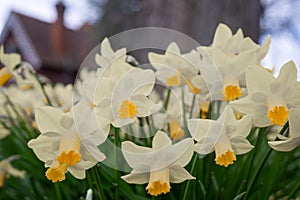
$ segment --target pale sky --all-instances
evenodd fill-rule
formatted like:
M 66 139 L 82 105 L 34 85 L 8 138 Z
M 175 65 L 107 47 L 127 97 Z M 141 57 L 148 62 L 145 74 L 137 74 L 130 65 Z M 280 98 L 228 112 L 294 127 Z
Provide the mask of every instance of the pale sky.
M 10 11 L 16 11 L 23 14 L 36 18 L 43 21 L 49 22 L 53 22 L 56 18 L 56 12 L 55 5 L 59 0 L 0 0 L 0 32 L 1 32 L 9 15 Z M 67 8 L 65 14 L 65 23 L 67 27 L 72 28 L 77 28 L 81 26 L 85 22 L 89 20 L 93 20 L 95 18 L 93 10 L 87 2 L 89 0 L 63 0 L 63 1 Z
M 271 47 L 269 52 L 263 63 L 268 68 L 275 67 L 275 75 L 279 73 L 279 68 L 286 62 L 293 59 L 298 68 L 298 79 L 300 79 L 300 38 L 295 36 L 299 31 L 298 21 L 300 13 L 297 8 L 300 8 L 300 3 L 299 4 L 293 5 L 287 4 L 279 5 L 272 9 L 267 13 L 271 21 L 271 25 L 273 26 L 272 20 L 279 20 L 291 15 L 296 15 L 295 17 L 291 16 L 292 21 L 295 25 L 295 30 L 280 30 L 278 33 L 271 35 L 272 42 L 271 43 Z M 53 22 L 56 18 L 56 12 L 55 5 L 59 0 L 0 0 L 0 33 L 5 23 L 11 10 L 48 22 Z M 67 7 L 65 14 L 65 25 L 70 28 L 75 29 L 80 27 L 84 23 L 88 21 L 93 21 L 95 18 L 95 12 L 87 2 L 89 0 L 62 0 Z M 278 1 L 282 3 L 286 1 Z M 263 41 L 265 36 L 262 36 Z

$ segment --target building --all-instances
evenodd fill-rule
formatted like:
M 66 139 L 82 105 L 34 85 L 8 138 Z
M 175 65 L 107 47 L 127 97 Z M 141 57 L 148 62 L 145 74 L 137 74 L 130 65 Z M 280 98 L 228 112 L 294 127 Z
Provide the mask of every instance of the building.
M 62 82 L 66 83 L 73 82 L 79 68 L 86 55 L 97 45 L 91 26 L 84 25 L 80 30 L 73 30 L 69 29 L 64 26 L 64 13 L 66 8 L 62 2 L 56 3 L 57 19 L 53 23 L 49 23 L 20 14 L 12 11 L 0 36 L 0 44 L 4 44 L 5 52 L 16 52 L 21 54 L 23 60 L 31 63 L 38 73 L 45 75 L 54 82 Z

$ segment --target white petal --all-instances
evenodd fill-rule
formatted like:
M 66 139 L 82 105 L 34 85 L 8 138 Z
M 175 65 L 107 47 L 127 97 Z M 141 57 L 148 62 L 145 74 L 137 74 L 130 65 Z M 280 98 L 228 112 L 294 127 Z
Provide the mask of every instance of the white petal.
M 149 172 L 143 173 L 135 173 L 133 170 L 131 173 L 123 176 L 121 178 L 125 181 L 130 184 L 143 184 L 148 183 L 149 179 Z
M 289 126 L 290 132 L 292 137 L 300 137 L 300 109 L 295 109 L 291 110 L 291 111 L 289 115 Z
M 228 134 L 230 136 L 228 137 L 233 137 L 238 136 L 247 137 L 249 135 L 252 125 L 252 117 L 251 115 L 247 115 L 245 116 L 241 119 L 236 121 L 236 128 L 233 132 Z
M 205 138 L 209 129 L 209 127 L 213 125 L 212 120 L 206 119 L 189 119 L 188 122 L 188 128 L 191 135 L 196 141 L 200 141 L 201 139 Z
M 286 63 L 281 67 L 280 72 L 277 78 L 281 86 L 284 93 L 286 93 L 290 91 L 288 90 L 292 90 L 295 86 L 297 82 L 297 69 L 294 62 L 292 61 L 290 61 Z
M 220 23 L 217 28 L 215 32 L 215 33 L 212 45 L 213 45 L 213 47 L 219 48 L 223 49 L 226 45 L 229 38 L 230 39 L 232 37 L 232 33 L 229 27 L 224 24 Z
M 270 147 L 277 151 L 281 151 L 286 152 L 291 151 L 297 147 L 300 143 L 300 137 L 294 137 L 296 138 L 291 138 L 287 140 L 281 141 L 269 141 L 268 143 Z
M 202 139 L 197 143 L 196 143 L 194 147 L 194 151 L 201 155 L 202 156 L 206 155 L 214 151 L 214 147 L 216 143 L 216 139 L 214 138 L 212 138 L 206 137 Z
M 253 148 L 255 147 L 253 146 L 252 146 L 248 140 L 242 136 L 238 136 L 234 137 L 230 139 L 231 141 L 232 147 L 236 155 L 244 154 L 248 152 Z
M 275 77 L 265 69 L 263 67 L 257 66 L 250 66 L 246 71 L 246 81 L 247 85 L 248 93 L 259 92 L 263 93 L 265 94 L 269 92 L 269 84 L 273 82 L 275 79 Z
M 56 154 L 59 150 L 59 147 L 61 135 L 59 133 L 49 132 L 48 133 L 44 133 L 40 135 L 35 139 L 30 140 L 28 143 L 28 147 L 32 148 L 37 157 L 42 161 L 45 162 L 48 160 L 52 160 L 55 158 Z
M 246 51 L 241 53 L 232 59 L 232 67 L 230 69 L 231 73 L 235 73 L 235 74 L 239 75 L 245 71 L 248 66 L 256 64 L 257 60 L 256 53 L 255 51 Z
M 194 150 L 193 145 L 194 143 L 192 138 L 187 138 L 173 145 L 172 148 L 174 149 L 174 153 L 177 153 L 177 156 L 180 156 L 173 165 L 184 167 L 185 166 L 189 163 L 192 158 Z
M 73 167 L 68 167 L 68 170 L 75 178 L 80 179 L 85 179 L 86 176 L 85 171 L 84 169 L 80 169 Z
M 160 149 L 164 147 L 172 144 L 172 142 L 168 135 L 164 132 L 162 131 L 158 131 L 155 135 L 152 142 L 152 148 L 156 150 Z
M 268 52 L 270 46 L 271 40 L 270 35 L 267 35 L 267 36 L 263 44 L 259 49 L 258 47 L 257 53 L 257 57 L 259 63 L 264 57 L 265 57 Z
M 194 178 L 196 177 L 194 177 L 186 170 L 182 167 L 177 165 L 170 167 L 170 182 L 175 183 L 180 183 L 186 180 L 196 179 Z
M 153 150 L 152 149 L 147 147 L 139 146 L 129 141 L 125 141 L 124 143 L 123 141 L 121 146 L 122 152 L 126 160 L 130 167 L 135 168 L 140 165 L 149 165 L 148 163 L 150 162 L 149 157 L 151 153 L 152 155 Z
M 137 117 L 144 117 L 148 116 L 154 112 L 157 107 L 157 104 L 154 104 L 150 99 L 145 96 L 141 94 L 140 95 L 136 95 L 131 98 L 132 102 L 138 107 L 137 110 Z
M 35 111 L 35 118 L 39 129 L 41 133 L 49 132 L 53 132 L 62 133 L 64 130 L 62 126 L 61 128 L 60 122 L 61 118 L 65 115 L 60 109 L 51 107 L 49 106 L 42 106 L 44 107 L 37 108 Z

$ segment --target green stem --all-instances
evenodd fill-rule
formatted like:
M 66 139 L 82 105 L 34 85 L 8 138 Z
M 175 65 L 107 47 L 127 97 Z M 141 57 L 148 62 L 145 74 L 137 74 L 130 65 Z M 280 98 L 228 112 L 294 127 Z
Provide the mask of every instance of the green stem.
M 101 179 L 99 174 L 101 173 L 98 171 L 98 169 L 97 165 L 93 168 L 92 169 L 94 172 L 95 177 L 96 175 L 95 179 L 96 177 L 97 189 L 98 187 L 99 196 L 100 200 L 104 199 L 102 195 L 104 194 L 104 192 L 101 186 Z
M 56 183 L 54 185 L 55 189 L 56 197 L 57 200 L 62 200 L 62 197 L 60 192 L 59 185 L 60 184 Z
M 171 89 L 169 88 L 168 87 L 167 96 L 164 103 L 164 110 L 167 111 L 170 98 L 171 93 Z
M 193 96 L 191 108 L 190 112 L 189 119 L 191 119 L 193 115 L 193 111 L 196 98 L 196 94 L 193 95 Z
M 115 177 L 115 186 L 114 184 L 115 190 L 115 199 L 119 199 L 118 181 L 119 175 L 117 167 L 118 167 L 118 152 L 117 152 L 119 145 L 119 130 L 120 129 L 116 128 L 114 130 L 114 146 L 115 162 L 115 167 L 116 167 L 114 175 Z
M 287 199 L 292 199 L 293 195 L 297 192 L 300 187 L 300 181 L 299 181 L 289 194 Z
M 262 170 L 262 169 L 266 163 L 267 161 L 267 160 L 271 154 L 273 149 L 269 147 L 269 148 L 263 159 L 261 161 L 258 166 L 259 166 L 255 172 L 253 178 L 251 179 L 247 188 L 247 190 L 246 194 L 244 198 L 246 200 L 248 197 L 250 193 L 252 188 L 253 188 L 254 184 Z M 282 128 L 279 133 L 281 135 L 287 130 L 289 126 L 288 122 L 287 121 L 284 126 Z M 274 139 L 276 140 L 279 138 Z
M 38 83 L 45 98 L 46 98 L 48 105 L 52 106 L 51 100 L 50 99 L 48 95 L 45 90 L 44 86 L 41 82 L 38 76 L 39 75 L 35 73 L 35 75 L 34 75 L 36 80 L 37 80 Z
M 188 180 L 184 191 L 183 198 L 181 199 L 186 200 L 187 198 L 187 196 L 189 189 L 191 181 L 192 180 Z M 194 172 L 197 161 L 198 156 L 199 155 L 195 154 L 193 160 L 191 169 L 190 173 L 193 174 Z

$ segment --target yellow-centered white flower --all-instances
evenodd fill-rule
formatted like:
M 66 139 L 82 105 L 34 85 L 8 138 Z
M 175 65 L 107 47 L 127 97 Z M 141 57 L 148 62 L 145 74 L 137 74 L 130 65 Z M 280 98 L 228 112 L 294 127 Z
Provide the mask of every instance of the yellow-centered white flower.
M 285 151 L 283 152 L 291 151 L 297 147 L 300 143 L 300 122 L 299 124 L 300 116 L 300 109 L 292 109 L 289 116 L 289 127 L 288 132 L 289 130 L 287 137 L 286 137 L 282 135 L 278 135 L 278 137 L 281 139 L 278 141 L 269 141 L 268 143 L 274 150 L 279 151 Z
M 166 133 L 159 130 L 155 135 L 152 142 L 152 148 L 139 146 L 129 141 L 122 142 L 122 152 L 127 162 L 133 169 L 130 174 L 120 177 L 125 181 L 132 184 L 143 184 L 148 183 L 146 189 L 149 194 L 155 196 L 168 193 L 171 188 L 170 183 L 180 183 L 186 180 L 195 179 L 184 168 L 190 161 L 193 155 L 193 138 L 188 138 L 172 145 L 172 142 Z
M 110 73 L 105 71 L 98 78 L 94 96 L 95 110 L 99 124 L 104 133 L 108 134 L 110 124 L 112 124 L 116 127 L 121 127 L 132 123 L 139 117 L 147 117 L 155 111 L 154 106 L 155 104 L 147 97 L 152 92 L 155 81 L 155 76 L 153 71 L 130 67 L 127 63 L 122 63 L 119 66 L 116 61 L 106 70 L 111 70 Z
M 38 108 L 36 111 L 36 121 L 41 134 L 35 139 L 33 139 L 28 142 L 28 146 L 33 149 L 34 152 L 39 159 L 45 163 L 45 165 L 48 169 L 46 172 L 46 177 L 53 182 L 62 181 L 65 179 L 65 173 L 68 171 L 75 177 L 79 179 L 85 178 L 85 170 L 86 170 L 92 167 L 99 161 L 104 160 L 105 156 L 98 150 L 97 146 L 105 141 L 105 137 L 97 132 L 97 125 L 95 117 L 92 116 L 88 104 L 83 101 L 81 101 L 72 108 L 71 112 L 65 113 L 59 109 L 47 106 Z
M 0 73 L 0 86 L 4 85 L 7 82 L 11 79 L 14 73 L 14 69 L 17 65 L 21 63 L 21 57 L 19 54 L 13 53 L 8 54 L 4 53 L 4 49 L 3 46 L 0 46 L 0 62 L 5 66 L 1 68 Z
M 220 78 L 215 81 L 210 89 L 210 94 L 212 99 L 217 100 L 222 100 L 231 101 L 236 99 L 242 96 L 242 84 L 239 82 L 245 82 L 239 80 L 245 79 L 245 71 L 249 65 L 253 65 L 256 64 L 256 60 L 257 56 L 255 51 L 246 51 L 241 53 L 236 56 L 232 57 L 228 57 L 225 53 L 216 48 L 209 47 L 203 48 L 202 46 L 201 50 L 203 49 L 208 55 L 212 61 L 214 66 L 210 67 L 217 67 L 220 74 Z
M 178 45 L 174 42 L 167 47 L 165 54 L 159 54 L 151 52 L 148 54 L 148 58 L 151 64 L 156 70 L 155 74 L 158 80 L 165 84 L 166 86 L 171 87 L 176 87 L 181 86 L 186 84 L 190 89 L 191 93 L 197 94 L 201 91 L 193 85 L 191 81 L 194 76 L 198 75 L 199 71 L 198 66 L 201 61 L 200 56 L 194 49 L 190 52 L 185 54 L 181 54 Z
M 263 127 L 268 126 L 274 124 L 281 126 L 287 121 L 289 114 L 291 108 L 300 108 L 300 84 L 297 80 L 297 69 L 294 62 L 290 61 L 283 65 L 277 78 L 276 78 L 264 68 L 257 66 L 253 66 L 249 67 L 246 71 L 246 80 L 248 92 L 248 96 L 245 97 L 237 101 L 231 102 L 232 107 L 240 112 L 253 115 L 253 122 L 255 126 L 259 127 Z
M 224 52 L 227 56 L 232 57 L 238 55 L 243 52 L 250 50 L 254 50 L 255 51 L 257 55 L 257 59 L 256 64 L 260 64 L 261 60 L 265 57 L 269 49 L 270 44 L 271 40 L 269 34 L 266 38 L 264 42 L 261 46 L 252 41 L 250 37 L 244 37 L 243 31 L 239 28 L 233 36 L 232 32 L 228 26 L 224 24 L 220 23 L 216 29 L 212 45 L 211 46 L 215 48 L 217 48 Z
M 188 119 L 188 128 L 192 136 L 197 142 L 194 147 L 194 150 L 201 155 L 205 155 L 215 151 L 215 161 L 218 165 L 226 167 L 236 161 L 236 155 L 244 154 L 250 151 L 253 147 L 246 138 L 250 132 L 252 122 L 251 116 L 248 115 L 239 120 L 236 120 L 234 113 L 231 107 L 227 106 L 221 115 L 216 121 L 207 119 Z

